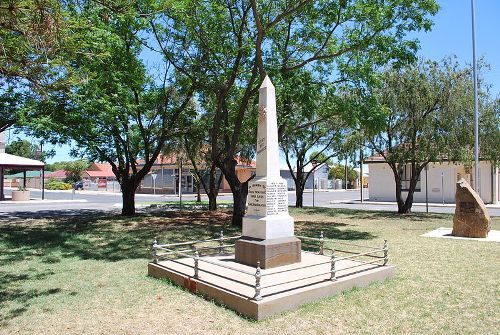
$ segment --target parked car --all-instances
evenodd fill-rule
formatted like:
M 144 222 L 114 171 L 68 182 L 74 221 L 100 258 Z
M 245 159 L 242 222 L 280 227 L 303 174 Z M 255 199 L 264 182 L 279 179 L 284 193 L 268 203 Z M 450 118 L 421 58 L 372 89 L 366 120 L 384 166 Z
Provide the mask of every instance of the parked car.
M 75 182 L 73 185 L 73 188 L 76 190 L 80 189 L 83 190 L 84 184 L 84 182 L 82 181 L 77 181 L 79 182 Z

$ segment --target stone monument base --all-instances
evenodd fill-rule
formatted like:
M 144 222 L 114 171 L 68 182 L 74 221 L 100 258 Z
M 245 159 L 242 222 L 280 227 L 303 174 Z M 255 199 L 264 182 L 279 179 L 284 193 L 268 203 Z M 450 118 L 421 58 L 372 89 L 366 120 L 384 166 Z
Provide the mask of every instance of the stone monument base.
M 200 261 L 200 269 L 198 278 L 193 277 L 193 258 L 182 258 L 174 260 L 166 260 L 148 264 L 148 275 L 157 278 L 168 278 L 174 283 L 210 300 L 214 300 L 243 315 L 257 320 L 261 320 L 274 314 L 296 309 L 306 303 L 310 303 L 355 287 L 364 287 L 375 281 L 381 281 L 394 275 L 396 269 L 390 265 L 363 264 L 353 260 L 339 260 L 336 265 L 338 278 L 334 281 L 330 280 L 330 256 L 303 253 L 301 262 L 289 265 L 282 268 L 267 270 L 268 276 L 262 277 L 261 301 L 254 299 L 255 292 L 254 288 L 255 282 L 254 277 L 226 268 L 227 265 L 252 273 L 256 269 L 236 262 L 233 254 L 213 256 L 204 256 L 200 259 L 208 259 L 210 263 Z M 378 291 L 384 289 L 380 286 L 375 288 Z
M 293 237 L 287 237 L 271 239 L 261 240 L 248 237 L 243 237 L 235 242 L 235 261 L 249 266 L 256 267 L 258 262 L 260 262 L 260 267 L 264 269 L 276 267 L 284 265 L 296 263 L 301 261 L 301 242 L 298 238 L 291 236 Z

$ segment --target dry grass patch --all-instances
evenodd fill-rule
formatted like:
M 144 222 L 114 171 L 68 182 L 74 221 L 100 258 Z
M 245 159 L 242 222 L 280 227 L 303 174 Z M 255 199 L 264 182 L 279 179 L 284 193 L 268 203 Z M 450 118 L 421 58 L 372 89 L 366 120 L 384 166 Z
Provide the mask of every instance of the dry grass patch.
M 350 291 L 259 322 L 251 321 L 240 317 L 231 311 L 195 296 L 165 281 L 149 278 L 146 274 L 152 240 L 156 236 L 163 242 L 212 237 L 223 228 L 229 236 L 239 231 L 229 226 L 230 213 L 186 212 L 152 213 L 126 219 L 103 213 L 30 219 L 0 218 L 0 334 L 201 334 L 399 334 L 498 333 L 499 324 L 498 243 L 440 239 L 420 237 L 422 233 L 442 226 L 451 227 L 451 216 L 438 214 L 415 214 L 401 217 L 391 213 L 308 208 L 303 210 L 293 210 L 298 234 L 317 237 L 322 230 L 326 237 L 369 244 L 381 244 L 384 238 L 389 240 L 390 262 L 398 267 L 396 277 L 385 282 Z M 493 228 L 500 229 L 500 220 L 494 217 Z

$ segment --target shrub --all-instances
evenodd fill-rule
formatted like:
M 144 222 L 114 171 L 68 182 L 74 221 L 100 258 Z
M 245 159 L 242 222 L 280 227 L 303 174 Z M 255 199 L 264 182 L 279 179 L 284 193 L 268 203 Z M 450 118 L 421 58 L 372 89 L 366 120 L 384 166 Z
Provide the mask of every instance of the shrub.
M 45 188 L 49 190 L 68 190 L 72 189 L 72 185 L 69 183 L 65 183 L 65 182 L 52 179 L 46 183 Z

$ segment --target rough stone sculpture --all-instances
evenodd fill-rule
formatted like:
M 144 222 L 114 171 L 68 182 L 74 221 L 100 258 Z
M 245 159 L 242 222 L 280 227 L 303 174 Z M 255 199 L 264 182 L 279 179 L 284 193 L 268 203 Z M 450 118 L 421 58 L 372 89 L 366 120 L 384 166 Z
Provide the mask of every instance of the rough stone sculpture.
M 454 236 L 478 238 L 486 238 L 491 226 L 491 219 L 487 210 L 481 198 L 472 188 L 465 179 L 461 178 L 457 183 L 456 193 L 455 197 L 456 201 L 456 205 L 455 214 L 453 218 L 453 226 L 452 235 Z

